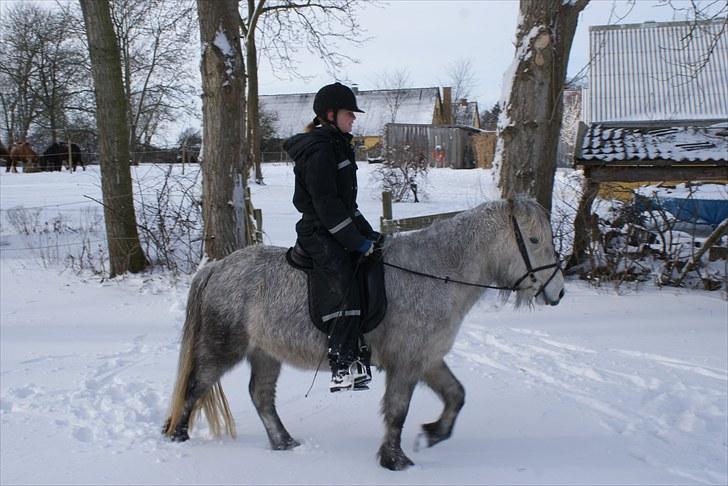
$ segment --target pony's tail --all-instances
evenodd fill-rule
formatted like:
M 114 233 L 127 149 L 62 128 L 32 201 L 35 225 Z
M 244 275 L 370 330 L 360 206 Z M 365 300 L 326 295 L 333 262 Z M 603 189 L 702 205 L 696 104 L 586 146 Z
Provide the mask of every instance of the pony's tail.
M 189 294 L 180 352 L 177 377 L 172 397 L 169 416 L 165 424 L 164 434 L 169 437 L 173 436 L 177 427 L 184 418 L 186 402 L 190 379 L 194 371 L 195 365 L 194 351 L 202 321 L 201 314 L 201 295 L 212 272 L 208 268 L 208 274 L 198 282 L 193 281 Z M 219 380 L 208 388 L 200 398 L 193 404 L 188 416 L 188 429 L 191 429 L 194 421 L 201 409 L 204 411 L 214 437 L 220 436 L 223 427 L 228 435 L 236 437 L 235 425 L 228 402 Z

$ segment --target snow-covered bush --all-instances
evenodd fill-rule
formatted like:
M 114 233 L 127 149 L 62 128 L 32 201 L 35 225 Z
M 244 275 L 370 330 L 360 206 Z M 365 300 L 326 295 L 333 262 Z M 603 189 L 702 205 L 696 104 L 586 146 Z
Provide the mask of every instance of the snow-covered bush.
M 408 145 L 400 147 L 387 147 L 384 162 L 375 170 L 375 179 L 382 185 L 382 190 L 390 192 L 394 202 L 412 201 L 417 202 L 424 196 L 423 183 L 428 171 L 428 157 L 425 151 L 413 145 Z

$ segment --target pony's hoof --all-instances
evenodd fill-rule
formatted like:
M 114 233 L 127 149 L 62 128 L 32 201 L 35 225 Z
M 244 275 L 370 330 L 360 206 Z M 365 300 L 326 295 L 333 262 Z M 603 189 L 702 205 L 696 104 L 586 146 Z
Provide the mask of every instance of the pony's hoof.
M 409 467 L 414 465 L 414 462 L 409 459 L 402 451 L 401 449 L 395 449 L 382 446 L 379 451 L 380 465 L 383 467 L 393 471 L 399 471 L 407 469 Z
M 301 445 L 299 442 L 294 439 L 290 437 L 282 441 L 271 445 L 273 450 L 281 451 L 286 450 L 291 450 Z
M 417 446 L 424 442 L 427 447 L 431 447 L 449 438 L 451 433 L 444 433 L 440 430 L 441 428 L 439 422 L 434 422 L 432 423 L 422 424 L 422 433 L 418 435 Z
M 170 420 L 172 419 L 167 419 L 162 429 L 162 434 L 169 437 L 171 441 L 176 442 L 183 442 L 189 440 L 188 429 L 187 427 L 182 427 L 178 426 L 174 432 L 170 436 L 169 432 Z
M 190 438 L 187 431 L 183 430 L 184 431 L 175 431 L 175 433 L 169 437 L 172 442 L 184 442 L 188 440 Z

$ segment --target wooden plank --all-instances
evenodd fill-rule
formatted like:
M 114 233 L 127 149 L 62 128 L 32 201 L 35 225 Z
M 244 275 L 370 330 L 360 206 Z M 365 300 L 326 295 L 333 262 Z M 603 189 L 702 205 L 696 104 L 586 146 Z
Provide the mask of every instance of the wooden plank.
M 440 220 L 448 219 L 462 212 L 461 211 L 452 212 L 428 215 L 417 217 L 394 220 L 386 220 L 382 219 L 380 227 L 380 231 L 384 234 L 390 234 L 402 231 L 409 231 L 422 229 L 430 225 L 434 222 Z
M 720 181 L 728 179 L 728 167 L 717 167 L 673 166 L 671 167 L 584 167 L 586 177 L 595 182 L 640 182 L 684 180 L 689 181 Z

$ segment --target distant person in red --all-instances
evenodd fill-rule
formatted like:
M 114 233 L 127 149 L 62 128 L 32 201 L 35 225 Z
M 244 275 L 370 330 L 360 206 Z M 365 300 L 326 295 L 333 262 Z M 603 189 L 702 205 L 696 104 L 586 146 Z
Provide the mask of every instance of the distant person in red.
M 433 151 L 433 158 L 435 161 L 436 167 L 440 168 L 444 167 L 445 159 L 445 152 L 442 147 L 441 145 L 436 145 L 434 150 Z

